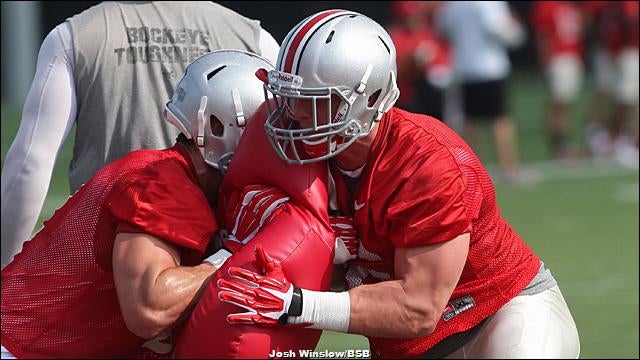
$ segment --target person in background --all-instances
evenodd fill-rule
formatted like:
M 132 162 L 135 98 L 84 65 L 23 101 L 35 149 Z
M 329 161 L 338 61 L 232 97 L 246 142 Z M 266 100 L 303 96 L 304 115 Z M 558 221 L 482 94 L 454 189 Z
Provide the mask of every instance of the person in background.
M 72 158 L 69 170 L 70 194 L 74 193 L 102 167 L 135 149 L 163 149 L 173 145 L 179 131 L 162 120 L 163 101 L 171 96 L 187 65 L 202 54 L 219 49 L 239 49 L 259 54 L 274 62 L 280 46 L 257 20 L 249 19 L 216 3 L 201 1 L 154 1 L 133 2 L 115 1 L 101 3 L 73 16 L 53 29 L 45 38 L 39 52 L 36 72 L 24 106 L 20 128 L 7 154 L 1 175 L 1 224 L 2 266 L 6 265 L 21 248 L 23 242 L 30 238 L 45 199 L 58 154 L 75 124 L 76 130 Z
M 499 163 L 503 175 L 507 180 L 514 181 L 524 180 L 520 168 L 517 141 L 517 130 L 515 124 L 508 114 L 507 103 L 507 82 L 511 69 L 508 50 L 523 43 L 526 36 L 525 29 L 515 13 L 509 9 L 508 3 L 501 1 L 490 2 L 478 1 L 446 1 L 436 15 L 436 28 L 451 45 L 454 59 L 454 74 L 456 81 L 460 81 L 464 116 L 464 133 L 471 145 L 478 151 L 477 133 L 479 129 L 480 121 L 490 121 Z
M 577 152 L 569 146 L 570 105 L 574 103 L 581 89 L 584 71 L 583 56 L 583 25 L 582 14 L 578 4 L 568 1 L 534 1 L 531 10 L 531 24 L 534 30 L 539 62 L 544 69 L 550 95 L 550 104 L 547 116 L 547 130 L 550 152 L 553 158 L 561 159 L 574 156 Z
M 612 157 L 624 165 L 637 167 L 638 157 L 638 78 L 639 74 L 638 57 L 638 1 L 589 1 L 582 4 L 589 25 L 589 29 L 594 38 L 593 55 L 593 65 L 596 90 L 591 101 L 589 123 L 586 129 L 587 143 L 590 153 L 598 157 Z
M 391 6 L 391 12 L 394 22 L 389 26 L 388 31 L 397 49 L 398 75 L 398 85 L 401 95 L 397 102 L 399 107 L 410 111 L 428 114 L 439 119 L 443 119 L 444 111 L 445 91 L 451 79 L 450 59 L 448 46 L 433 29 L 433 14 L 440 2 L 412 1 L 392 1 Z

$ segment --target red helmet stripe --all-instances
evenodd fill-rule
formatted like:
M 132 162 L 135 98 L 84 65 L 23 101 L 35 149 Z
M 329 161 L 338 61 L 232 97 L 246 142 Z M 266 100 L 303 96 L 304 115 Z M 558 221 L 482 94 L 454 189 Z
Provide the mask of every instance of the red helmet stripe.
M 348 11 L 342 10 L 329 10 L 327 11 L 321 12 L 310 18 L 304 25 L 300 27 L 290 43 L 286 53 L 286 57 L 284 65 L 280 70 L 288 73 L 292 73 L 295 55 L 303 39 L 309 32 L 312 29 L 320 22 L 325 19 L 329 20 L 332 19 L 334 14 L 343 13 L 348 13 Z

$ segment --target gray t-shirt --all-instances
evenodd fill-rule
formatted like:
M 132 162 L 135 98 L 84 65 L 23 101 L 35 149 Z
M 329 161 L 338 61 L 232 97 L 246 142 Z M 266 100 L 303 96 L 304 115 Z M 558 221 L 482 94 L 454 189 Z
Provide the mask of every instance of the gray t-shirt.
M 211 2 L 162 1 L 158 2 L 104 2 L 68 19 L 71 26 L 74 52 L 74 75 L 78 106 L 74 149 L 69 171 L 70 186 L 72 194 L 102 167 L 134 150 L 146 148 L 160 149 L 174 145 L 178 130 L 162 118 L 162 109 L 171 96 L 187 65 L 202 54 L 224 48 L 238 49 L 260 54 L 260 22 L 242 16 L 231 10 Z
M 532 295 L 540 293 L 553 287 L 557 285 L 557 283 L 550 270 L 544 266 L 544 262 L 541 261 L 540 267 L 538 272 L 526 288 L 519 293 L 518 296 L 525 295 Z

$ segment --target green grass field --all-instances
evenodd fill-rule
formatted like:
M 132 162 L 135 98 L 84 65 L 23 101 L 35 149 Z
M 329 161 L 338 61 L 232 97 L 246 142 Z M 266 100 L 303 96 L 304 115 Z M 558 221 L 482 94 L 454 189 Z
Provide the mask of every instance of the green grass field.
M 572 165 L 567 165 L 545 162 L 548 156 L 545 145 L 543 119 L 546 100 L 541 75 L 534 73 L 518 73 L 511 81 L 510 102 L 513 116 L 518 124 L 521 157 L 536 174 L 537 180 L 521 185 L 496 184 L 498 199 L 503 215 L 553 272 L 570 307 L 580 333 L 582 358 L 639 358 L 638 285 L 638 242 L 638 170 L 627 169 L 610 162 L 586 161 Z M 72 145 L 68 142 L 56 167 L 48 196 L 40 221 L 49 217 L 57 207 L 69 196 L 66 175 Z M 317 349 L 322 350 L 369 349 L 365 337 L 325 332 Z M 2 106 L 2 161 L 19 126 L 19 111 Z M 591 92 L 585 89 L 574 111 L 572 142 L 581 145 L 581 127 L 587 114 L 586 105 Z M 495 157 L 491 150 L 490 139 L 485 135 L 481 157 L 491 170 Z

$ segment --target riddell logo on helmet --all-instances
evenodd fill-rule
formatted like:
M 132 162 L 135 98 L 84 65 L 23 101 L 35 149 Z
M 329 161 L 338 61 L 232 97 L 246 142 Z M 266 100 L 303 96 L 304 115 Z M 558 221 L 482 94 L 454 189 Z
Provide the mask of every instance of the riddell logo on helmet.
M 272 84 L 285 84 L 290 87 L 297 87 L 301 86 L 302 82 L 302 78 L 299 76 L 284 72 L 283 72 L 273 70 L 269 72 L 269 82 Z
M 278 79 L 284 82 L 293 82 L 294 78 L 293 76 L 285 73 L 278 73 Z

